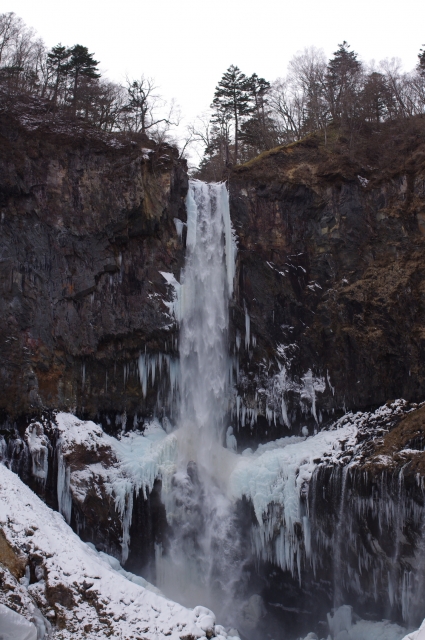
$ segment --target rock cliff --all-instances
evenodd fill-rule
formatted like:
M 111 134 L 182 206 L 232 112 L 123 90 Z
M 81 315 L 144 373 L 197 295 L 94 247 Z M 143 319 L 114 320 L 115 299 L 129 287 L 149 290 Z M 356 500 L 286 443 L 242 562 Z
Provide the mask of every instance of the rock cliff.
M 299 143 L 267 152 L 233 171 L 230 182 L 232 218 L 239 241 L 239 285 L 233 314 L 236 331 L 243 335 L 248 313 L 251 333 L 256 338 L 241 355 L 244 375 L 239 384 L 239 392 L 245 405 L 257 413 L 258 429 L 253 425 L 253 439 L 263 438 L 266 430 L 267 403 L 274 409 L 282 428 L 310 422 L 310 428 L 335 412 L 372 407 L 399 397 L 418 402 L 425 397 L 424 357 L 425 341 L 425 226 L 425 146 L 422 125 L 409 132 L 387 132 L 363 144 L 367 147 L 353 152 L 345 140 L 327 143 L 315 135 Z M 284 367 L 286 374 L 286 415 L 282 416 L 269 390 L 268 397 L 262 399 L 260 389 L 267 391 L 267 381 Z M 302 381 L 309 370 L 311 374 L 310 395 Z M 269 432 L 276 428 L 269 418 Z
M 175 149 L 167 145 L 155 146 L 147 139 L 123 142 L 114 137 L 60 123 L 33 123 L 30 118 L 16 118 L 4 113 L 0 120 L 0 206 L 1 210 L 0 309 L 0 409 L 12 419 L 50 409 L 73 408 L 79 413 L 102 420 L 106 427 L 120 426 L 128 418 L 152 411 L 157 396 L 141 383 L 137 364 L 140 354 L 166 353 L 169 360 L 175 347 L 171 320 L 162 299 L 167 297 L 166 283 L 159 271 L 179 273 L 184 248 L 175 227 L 181 230 L 185 218 L 184 199 L 187 189 L 186 167 Z
M 326 141 L 316 136 L 269 152 L 233 170 L 229 178 L 231 214 L 238 245 L 235 293 L 231 306 L 230 347 L 235 386 L 227 448 L 240 450 L 292 434 L 302 454 L 304 439 L 331 423 L 352 425 L 358 435 L 350 450 L 342 440 L 336 455 L 303 454 L 295 464 L 297 517 L 291 535 L 293 573 L 266 548 L 249 563 L 276 629 L 293 629 L 293 613 L 298 606 L 300 631 L 308 613 L 309 624 L 334 606 L 349 601 L 365 616 L 379 615 L 419 625 L 422 609 L 411 594 L 423 585 L 424 505 L 423 465 L 425 376 L 425 137 L 420 119 L 409 131 L 387 131 L 357 147 L 335 135 Z M 147 570 L 155 544 L 165 541 L 167 530 L 158 466 L 150 462 L 151 482 L 130 483 L 121 468 L 133 468 L 133 460 L 124 456 L 125 441 L 133 452 L 133 438 L 148 439 L 139 432 L 120 438 L 121 433 L 143 425 L 154 414 L 162 438 L 167 439 L 178 393 L 177 328 L 172 315 L 174 284 L 184 261 L 187 180 L 186 167 L 172 147 L 154 145 L 146 139 L 126 141 L 80 129 L 34 123 L 5 114 L 0 116 L 0 288 L 0 407 L 3 425 L 0 434 L 0 457 L 50 505 L 61 511 L 81 537 L 128 563 L 127 568 Z M 103 430 L 92 424 L 95 445 L 66 444 L 66 431 L 51 414 L 61 409 L 102 424 Z M 272 504 L 263 519 L 270 527 L 270 549 L 281 533 L 285 511 Z M 243 493 L 242 512 L 251 526 L 253 501 Z M 117 472 L 116 486 L 126 486 L 121 503 L 108 487 Z M 298 482 L 302 465 L 311 466 L 308 479 Z M 303 608 L 313 592 L 316 605 L 306 613 Z M 87 435 L 89 424 L 73 418 Z

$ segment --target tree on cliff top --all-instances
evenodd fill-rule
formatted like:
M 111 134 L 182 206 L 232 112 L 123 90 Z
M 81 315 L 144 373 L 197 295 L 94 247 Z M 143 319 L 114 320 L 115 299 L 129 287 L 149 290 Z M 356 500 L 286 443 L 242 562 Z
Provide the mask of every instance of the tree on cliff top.
M 249 115 L 254 111 L 251 102 L 251 87 L 250 80 L 240 70 L 237 66 L 231 65 L 223 75 L 216 88 L 212 105 L 211 105 L 216 114 L 216 119 L 221 122 L 223 119 L 228 120 L 233 120 L 234 130 L 234 149 L 233 162 L 237 165 L 238 157 L 238 150 L 240 130 L 240 126 L 242 118 Z
M 325 83 L 328 103 L 331 116 L 334 122 L 345 124 L 355 115 L 357 108 L 357 99 L 359 92 L 359 83 L 361 79 L 361 74 L 362 66 L 355 52 L 350 50 L 350 45 L 344 40 L 328 64 Z
M 164 141 L 171 126 L 178 126 L 179 116 L 178 109 L 172 100 L 168 107 L 166 102 L 156 91 L 157 88 L 152 78 L 147 78 L 143 75 L 137 80 L 131 80 L 127 78 L 127 99 L 122 109 L 123 124 L 125 129 L 131 131 L 140 133 L 151 136 L 158 141 Z
M 241 126 L 241 132 L 240 137 L 244 144 L 244 154 L 249 156 L 256 155 L 267 148 L 274 145 L 276 141 L 275 128 L 274 123 L 270 117 L 269 96 L 271 85 L 268 81 L 254 73 L 248 80 L 249 96 L 252 107 L 250 117 L 244 120 Z
M 61 86 L 65 83 L 69 68 L 70 49 L 64 46 L 60 43 L 52 48 L 50 52 L 47 55 L 47 66 L 49 74 L 54 81 L 53 86 L 53 95 L 52 100 L 55 107 L 57 104 L 58 96 Z
M 82 79 L 97 79 L 101 77 L 97 70 L 98 61 L 94 60 L 94 54 L 89 53 L 88 48 L 82 45 L 76 44 L 69 50 L 70 56 L 66 69 L 73 81 L 72 94 L 72 110 L 74 115 L 76 115 L 79 90 Z

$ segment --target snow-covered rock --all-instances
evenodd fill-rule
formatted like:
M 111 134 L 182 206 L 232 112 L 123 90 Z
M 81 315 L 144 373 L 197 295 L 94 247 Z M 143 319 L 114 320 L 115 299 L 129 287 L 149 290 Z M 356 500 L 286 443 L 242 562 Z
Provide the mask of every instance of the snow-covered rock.
M 59 510 L 70 523 L 72 502 L 78 503 L 84 513 L 84 504 L 89 494 L 98 498 L 98 502 L 111 503 L 105 513 L 109 517 L 111 512 L 115 512 L 119 519 L 121 546 L 121 558 L 124 563 L 128 557 L 130 538 L 129 532 L 132 518 L 134 492 L 142 490 L 145 497 L 152 489 L 156 479 L 162 479 L 165 486 L 172 474 L 177 453 L 177 442 L 175 434 L 167 434 L 157 420 L 147 423 L 143 432 L 129 432 L 118 439 L 105 434 L 101 427 L 90 421 L 83 421 L 68 413 L 57 413 L 55 420 L 59 434 L 58 453 L 58 496 Z
M 215 618 L 212 612 L 201 606 L 191 610 L 171 601 L 131 580 L 122 572 L 114 569 L 110 560 L 102 556 L 80 540 L 73 532 L 60 514 L 51 510 L 12 472 L 0 464 L 0 529 L 10 550 L 26 560 L 29 571 L 19 584 L 15 578 L 15 585 L 27 601 L 26 606 L 21 606 L 19 614 L 27 618 L 38 608 L 52 624 L 51 637 L 60 640 L 94 639 L 101 640 L 112 637 L 131 639 L 142 638 L 148 640 L 180 640 L 184 638 L 227 637 L 226 632 L 220 627 L 220 635 L 215 637 Z
M 425 640 L 425 619 L 422 624 L 418 630 L 412 632 L 405 636 L 402 640 Z
M 352 607 L 348 605 L 341 605 L 332 615 L 328 614 L 328 622 L 332 640 L 401 640 L 406 630 L 398 625 L 385 620 L 378 622 L 367 621 L 353 615 Z

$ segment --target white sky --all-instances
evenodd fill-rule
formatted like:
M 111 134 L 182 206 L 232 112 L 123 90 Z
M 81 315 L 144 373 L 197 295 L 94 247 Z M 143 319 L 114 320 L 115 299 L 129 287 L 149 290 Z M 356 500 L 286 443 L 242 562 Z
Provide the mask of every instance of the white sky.
M 216 0 L 212 2 L 189 0 L 1 0 L 0 12 L 13 11 L 37 31 L 49 47 L 59 43 L 70 46 L 77 43 L 87 46 L 99 61 L 102 72 L 111 80 L 124 81 L 125 75 L 137 77 L 143 74 L 154 77 L 163 96 L 169 99 L 174 97 L 181 107 L 183 114 L 189 121 L 209 106 L 217 83 L 230 64 L 238 65 L 247 75 L 255 72 L 269 80 L 285 75 L 288 61 L 298 50 L 311 45 L 322 47 L 329 58 L 339 43 L 346 39 L 365 62 L 389 57 L 400 57 L 407 71 L 415 66 L 419 49 L 425 41 L 425 3 L 421 0 L 357 0 L 349 2 L 340 0 L 293 0 L 289 3 L 281 0 Z

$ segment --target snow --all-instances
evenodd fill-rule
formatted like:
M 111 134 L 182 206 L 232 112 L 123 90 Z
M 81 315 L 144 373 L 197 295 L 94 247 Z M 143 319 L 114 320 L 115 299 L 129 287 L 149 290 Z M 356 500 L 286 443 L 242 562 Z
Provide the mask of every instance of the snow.
M 333 640 L 401 640 L 406 630 L 398 625 L 385 620 L 378 622 L 367 621 L 357 618 L 356 624 L 353 624 L 353 614 L 352 607 L 348 605 L 343 605 L 336 610 L 333 615 L 328 614 L 328 622 L 331 635 Z
M 181 304 L 182 292 L 181 290 L 182 288 L 180 284 L 172 273 L 160 271 L 160 273 L 166 281 L 169 286 L 172 287 L 172 298 L 171 302 L 164 301 L 165 306 L 168 308 L 170 315 L 174 317 L 178 321 L 180 321 L 182 315 Z M 188 222 L 188 238 L 189 236 L 189 219 Z
M 64 640 L 83 638 L 90 640 L 105 640 L 110 637 L 131 639 L 143 636 L 147 640 L 179 640 L 184 636 L 229 638 L 221 627 L 219 636 L 215 636 L 215 618 L 212 612 L 202 606 L 191 610 L 164 598 L 139 584 L 111 566 L 115 562 L 94 551 L 74 534 L 61 515 L 51 510 L 14 474 L 0 464 L 0 526 L 11 547 L 25 552 L 26 557 L 40 557 L 42 571 L 38 572 L 38 582 L 29 586 L 28 591 L 46 615 L 53 610 L 49 617 L 60 620 L 65 624 L 65 629 L 54 628 L 52 637 Z M 33 636 L 29 635 L 27 640 L 33 640 Z
M 422 623 L 421 627 L 417 630 L 412 632 L 405 636 L 402 640 L 425 640 L 425 619 Z
M 150 591 L 159 595 L 163 595 L 159 589 L 150 583 L 142 577 L 134 574 L 123 569 L 121 565 L 117 559 L 103 552 L 98 552 L 95 547 L 95 546 L 90 543 L 86 543 L 89 548 L 96 552 L 101 559 L 108 563 L 111 568 L 119 573 L 132 582 L 141 586 Z
M 363 187 L 366 187 L 368 185 L 369 181 L 369 180 L 364 177 L 357 175 L 357 177 L 360 183 Z

